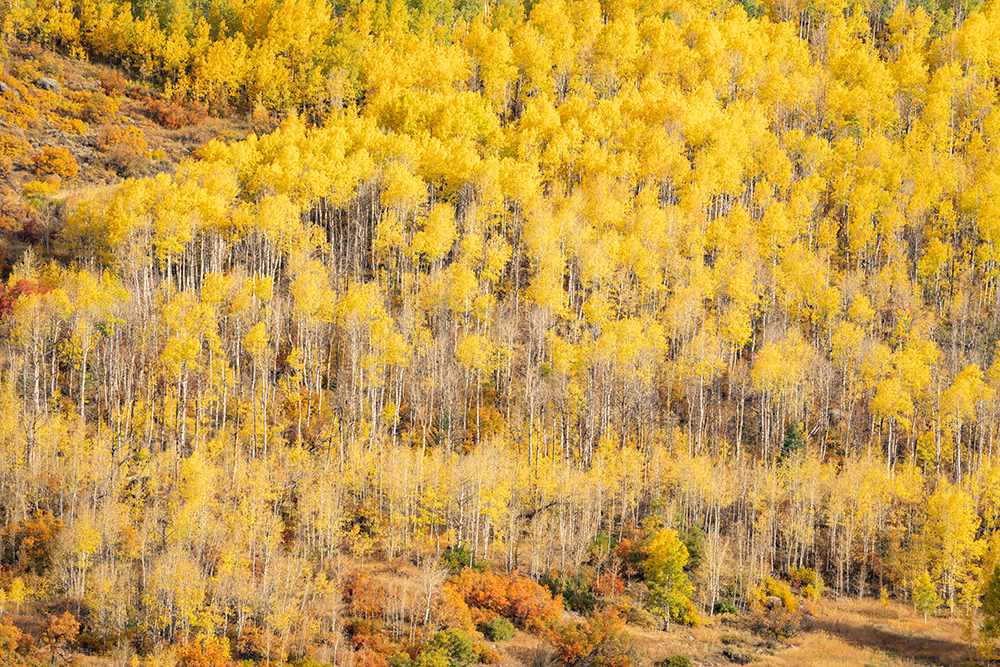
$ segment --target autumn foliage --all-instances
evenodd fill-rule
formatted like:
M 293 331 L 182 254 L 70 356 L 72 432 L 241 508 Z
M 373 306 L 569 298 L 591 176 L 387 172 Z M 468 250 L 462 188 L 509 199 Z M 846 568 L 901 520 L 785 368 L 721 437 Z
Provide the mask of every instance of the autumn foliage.
M 593 665 L 597 667 L 634 667 L 640 656 L 625 628 L 624 622 L 614 610 L 606 609 L 598 612 L 586 622 L 558 626 L 552 633 L 554 645 L 559 659 L 569 667 L 580 665 Z
M 519 572 L 503 575 L 486 572 L 478 572 L 466 567 L 447 584 L 458 592 L 473 612 L 473 620 L 478 623 L 485 622 L 497 616 L 506 618 L 520 628 L 536 632 L 550 626 L 564 612 L 560 597 L 553 598 L 547 589 Z
M 39 176 L 54 175 L 66 180 L 72 180 L 76 178 L 79 172 L 79 168 L 75 158 L 67 149 L 44 146 L 41 151 L 23 160 L 23 164 Z
M 445 667 L 452 647 L 430 641 L 446 627 L 469 634 L 500 617 L 534 633 L 555 627 L 568 663 L 629 660 L 619 622 L 606 614 L 580 625 L 558 627 L 564 603 L 586 612 L 606 604 L 651 628 L 657 619 L 694 624 L 717 607 L 777 636 L 794 632 L 801 597 L 818 598 L 822 582 L 840 595 L 890 595 L 927 609 L 973 610 L 1000 551 L 1000 332 L 1000 183 L 998 86 L 1000 2 L 954 11 L 938 4 L 640 3 L 546 0 L 530 3 L 199 3 L 42 2 L 0 8 L 6 31 L 38 52 L 3 73 L 15 92 L 0 97 L 0 118 L 14 129 L 0 137 L 7 179 L 54 177 L 21 185 L 38 210 L 2 205 L 0 250 L 9 261 L 0 298 L 0 535 L 5 577 L 84 610 L 90 633 L 151 647 L 230 629 L 240 659 L 281 660 L 320 647 L 339 665 Z M 176 169 L 65 198 L 60 183 L 79 176 L 74 157 L 37 139 L 49 130 L 80 138 L 88 120 L 108 127 L 86 137 L 121 175 L 141 175 L 149 136 L 114 124 L 119 100 L 173 132 L 208 113 L 245 112 L 260 134 L 210 141 Z M 50 67 L 39 44 L 122 66 L 144 85 L 107 73 L 101 95 L 41 92 L 33 82 Z M 368 570 L 385 562 L 422 571 L 395 590 Z M 34 239 L 46 252 L 20 253 Z M 789 586 L 765 573 L 789 572 Z

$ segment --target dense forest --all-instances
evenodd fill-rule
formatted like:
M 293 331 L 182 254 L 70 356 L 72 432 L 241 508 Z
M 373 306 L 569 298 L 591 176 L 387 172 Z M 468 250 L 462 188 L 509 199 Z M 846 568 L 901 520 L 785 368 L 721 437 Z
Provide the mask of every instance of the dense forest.
M 493 618 L 474 586 L 527 590 L 539 579 L 560 585 L 583 578 L 608 595 L 646 589 L 638 604 L 689 623 L 729 606 L 746 611 L 789 570 L 844 595 L 940 600 L 953 613 L 975 614 L 1000 555 L 1000 294 L 1000 105 L 1000 5 L 700 0 L 487 2 L 159 1 L 37 0 L 0 8 L 8 48 L 88 60 L 110 68 L 100 91 L 37 91 L 45 59 L 9 61 L 0 77 L 0 172 L 5 177 L 0 450 L 0 601 L 67 599 L 93 641 L 169 641 L 229 636 L 234 655 L 269 661 L 315 653 L 331 664 L 377 667 L 438 627 L 474 627 Z M 146 102 L 183 125 L 185 114 L 251 118 L 257 133 L 205 143 L 177 168 L 150 175 L 143 132 L 112 120 L 127 79 L 149 86 Z M 122 180 L 100 187 L 78 184 L 86 157 L 21 139 L 20 129 L 40 124 L 54 136 L 90 136 Z M 419 592 L 374 593 L 359 567 L 371 560 L 424 567 Z M 433 563 L 456 554 L 502 573 L 444 584 Z M 655 574 L 689 558 L 690 583 L 661 601 Z M 556 615 L 538 590 L 538 614 L 507 614 L 520 628 Z M 360 621 L 385 623 L 386 644 L 358 642 Z

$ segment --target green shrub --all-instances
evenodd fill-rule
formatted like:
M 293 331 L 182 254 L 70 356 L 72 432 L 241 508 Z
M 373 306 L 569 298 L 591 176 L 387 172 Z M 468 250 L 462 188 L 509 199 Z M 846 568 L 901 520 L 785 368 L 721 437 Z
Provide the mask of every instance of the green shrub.
M 692 667 L 693 664 L 691 660 L 688 656 L 680 654 L 675 654 L 664 659 L 659 665 L 659 667 Z
M 508 619 L 501 617 L 497 617 L 487 621 L 484 625 L 483 634 L 491 641 L 506 641 L 512 638 L 516 631 L 514 626 Z
M 401 651 L 390 656 L 387 661 L 390 667 L 409 667 L 413 664 L 411 659 L 407 653 Z
M 452 663 L 446 653 L 440 649 L 431 649 L 433 650 L 421 652 L 412 662 L 412 667 L 451 667 Z
M 564 603 L 569 609 L 583 615 L 588 616 L 592 614 L 597 603 L 597 597 L 593 589 L 593 580 L 588 574 L 583 572 L 573 575 L 562 573 L 558 570 L 554 570 L 547 575 L 541 578 L 540 583 L 548 588 L 553 596 L 561 595 Z
M 447 656 L 450 666 L 461 667 L 476 662 L 479 653 L 467 631 L 457 628 L 449 628 L 435 634 L 430 645 L 443 652 Z
M 464 546 L 451 546 L 447 547 L 441 557 L 441 564 L 447 567 L 453 573 L 458 573 L 463 567 L 471 567 L 473 563 L 473 554 Z
M 727 614 L 738 615 L 738 609 L 733 600 L 726 599 L 716 600 L 713 606 L 713 612 L 716 614 Z

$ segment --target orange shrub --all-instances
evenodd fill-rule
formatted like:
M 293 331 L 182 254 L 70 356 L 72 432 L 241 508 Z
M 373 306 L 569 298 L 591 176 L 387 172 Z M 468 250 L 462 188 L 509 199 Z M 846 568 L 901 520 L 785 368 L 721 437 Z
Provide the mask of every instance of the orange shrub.
M 193 102 L 182 102 L 174 100 L 167 100 L 151 96 L 145 101 L 146 115 L 160 126 L 170 129 L 176 129 L 199 122 L 204 119 L 207 113 L 203 105 Z
M 50 565 L 52 553 L 59 533 L 63 526 L 61 519 L 53 516 L 51 512 L 37 512 L 32 519 L 13 523 L 0 531 L 0 544 L 7 550 L 0 554 L 5 562 L 12 562 L 17 566 L 38 574 L 44 573 Z
M 611 608 L 597 613 L 590 621 L 561 626 L 552 633 L 551 638 L 560 659 L 570 667 L 577 665 L 592 665 L 596 667 L 633 667 L 637 662 L 639 655 L 630 635 L 625 631 L 625 623 Z
M 625 588 L 623 578 L 617 571 L 604 571 L 597 579 L 593 587 L 601 597 L 610 597 L 624 594 Z
M 484 622 L 496 616 L 504 616 L 523 629 L 537 632 L 550 625 L 562 615 L 563 609 L 560 597 L 553 598 L 547 589 L 519 572 L 501 576 L 489 572 L 479 573 L 467 568 L 447 584 L 456 590 L 472 611 L 472 619 L 477 622 Z
M 494 649 L 486 645 L 477 645 L 479 656 L 479 662 L 483 664 L 499 664 L 503 662 L 501 655 Z
M 181 644 L 176 651 L 181 667 L 229 667 L 231 663 L 229 640 L 225 638 L 210 637 L 203 640 L 196 640 Z
M 471 611 L 460 592 L 451 586 L 445 586 L 442 591 L 441 599 L 438 606 L 440 621 L 446 627 L 455 627 L 471 632 L 475 630 L 475 622 Z
M 553 598 L 549 590 L 529 578 L 517 573 L 508 576 L 509 581 L 507 591 L 509 606 L 508 618 L 517 625 L 528 630 L 538 631 L 550 625 L 560 617 L 564 611 L 560 596 Z
M 67 180 L 72 180 L 77 177 L 79 170 L 76 160 L 68 150 L 48 146 L 44 146 L 42 150 L 26 160 L 25 164 L 38 175 L 55 175 Z
M 344 600 L 348 603 L 350 615 L 358 618 L 371 619 L 379 618 L 383 616 L 386 597 L 386 592 L 383 586 L 375 582 L 371 574 L 365 571 L 356 571 L 347 577 L 343 592 Z
M 26 653 L 31 647 L 31 636 L 22 632 L 6 618 L 0 618 L 0 659 L 13 662 L 16 658 L 15 653 Z M 1 664 L 8 664 L 6 661 Z
M 112 96 L 120 95 L 128 87 L 128 81 L 123 77 L 121 73 L 116 70 L 110 70 L 112 71 L 100 73 L 98 77 L 101 83 L 101 86 L 105 93 Z

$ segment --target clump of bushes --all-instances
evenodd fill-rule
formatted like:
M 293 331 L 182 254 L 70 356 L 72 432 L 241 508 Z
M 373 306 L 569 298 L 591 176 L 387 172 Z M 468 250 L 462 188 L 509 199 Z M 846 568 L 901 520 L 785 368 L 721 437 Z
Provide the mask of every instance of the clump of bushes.
M 469 609 L 473 623 L 483 623 L 497 616 L 506 618 L 519 628 L 534 632 L 538 632 L 552 626 L 564 611 L 560 597 L 553 598 L 548 589 L 520 573 L 500 575 L 489 572 L 477 572 L 466 567 L 446 585 L 453 590 Z
M 790 569 L 787 574 L 790 584 L 794 587 L 800 589 L 803 597 L 810 600 L 818 601 L 821 597 L 824 584 L 821 577 L 814 569 L 802 567 Z
M 100 91 L 94 91 L 90 93 L 78 93 L 81 97 L 80 102 L 80 113 L 83 119 L 92 123 L 106 123 L 112 121 L 119 111 L 120 105 L 118 100 Z
M 584 615 L 592 614 L 598 601 L 593 585 L 593 579 L 589 572 L 582 571 L 574 575 L 563 573 L 558 570 L 554 570 L 547 575 L 541 578 L 540 583 L 548 587 L 553 596 L 561 596 L 565 605 L 571 610 Z
M 560 626 L 551 633 L 551 638 L 559 658 L 569 667 L 580 665 L 592 665 L 596 667 L 634 667 L 641 656 L 631 637 L 625 630 L 625 623 L 612 609 L 599 611 L 591 620 L 581 623 L 574 623 Z
M 788 585 L 769 577 L 750 595 L 750 611 L 749 618 L 752 630 L 759 634 L 776 638 L 790 637 L 798 632 L 800 628 L 799 604 Z
M 145 114 L 152 120 L 162 127 L 169 129 L 179 129 L 185 126 L 197 123 L 204 119 L 207 114 L 205 107 L 197 102 L 192 102 L 176 100 L 167 100 L 150 94 L 144 102 Z
M 735 664 L 748 664 L 753 661 L 753 657 L 744 652 L 734 648 L 727 648 L 722 651 L 722 654 L 726 659 Z
M 210 637 L 200 640 L 194 640 L 181 644 L 177 650 L 178 663 L 183 667 L 225 667 L 231 663 L 229 640 L 225 638 Z

